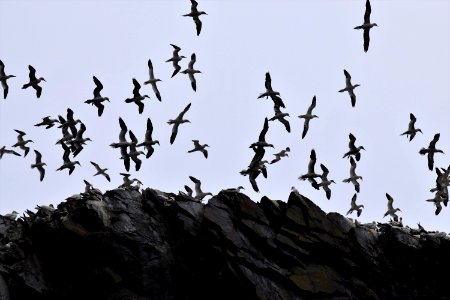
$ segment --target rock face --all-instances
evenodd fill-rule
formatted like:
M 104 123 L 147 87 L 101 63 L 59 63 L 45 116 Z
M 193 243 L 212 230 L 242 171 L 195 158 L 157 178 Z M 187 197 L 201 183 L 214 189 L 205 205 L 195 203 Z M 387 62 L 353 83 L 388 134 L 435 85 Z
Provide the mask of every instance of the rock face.
M 193 201 L 184 196 L 153 190 L 117 189 L 101 194 L 93 192 L 70 197 L 52 212 L 40 210 L 34 215 L 14 221 L 0 218 L 0 299 L 191 299 L 434 299 L 450 299 L 450 292 L 446 285 L 450 268 L 450 238 L 444 233 L 433 233 L 385 224 L 356 225 L 337 213 L 326 214 L 309 199 L 292 193 L 287 202 L 271 200 L 264 196 L 258 204 L 243 194 L 222 192 L 204 204 Z

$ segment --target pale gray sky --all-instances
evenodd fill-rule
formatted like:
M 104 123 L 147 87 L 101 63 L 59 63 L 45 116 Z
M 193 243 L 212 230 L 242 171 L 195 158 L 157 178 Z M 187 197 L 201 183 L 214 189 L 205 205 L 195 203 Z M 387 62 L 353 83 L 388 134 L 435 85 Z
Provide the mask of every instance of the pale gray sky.
M 6 64 L 6 73 L 18 76 L 8 81 L 10 88 L 8 98 L 0 101 L 0 145 L 9 147 L 17 141 L 14 129 L 25 131 L 48 165 L 45 179 L 40 183 L 38 172 L 29 168 L 35 157 L 32 149 L 26 158 L 4 156 L 0 163 L 0 213 L 8 213 L 14 209 L 20 212 L 37 204 L 56 204 L 71 195 L 82 191 L 86 179 L 102 190 L 112 189 L 121 184 L 124 170 L 119 151 L 108 146 L 118 139 L 120 115 L 139 139 L 143 139 L 147 116 L 153 120 L 154 138 L 162 142 L 150 159 L 144 160 L 140 172 L 130 172 L 142 180 L 145 186 L 177 193 L 186 184 L 193 186 L 188 177 L 192 175 L 201 180 L 204 191 L 218 193 L 220 189 L 243 185 L 248 196 L 257 201 L 263 196 L 286 200 L 293 185 L 327 212 L 347 213 L 354 190 L 353 185 L 341 182 L 349 175 L 349 161 L 341 158 L 348 148 L 348 135 L 351 131 L 357 138 L 356 145 L 366 146 L 356 172 L 364 177 L 357 202 L 365 205 L 360 222 L 389 221 L 382 216 L 386 210 L 386 191 L 394 197 L 394 207 L 401 207 L 404 224 L 415 227 L 418 221 L 429 230 L 450 231 L 450 208 L 444 207 L 439 216 L 434 216 L 434 204 L 424 201 L 434 196 L 429 191 L 435 184 L 435 173 L 427 170 L 427 158 L 418 154 L 420 147 L 427 147 L 436 132 L 442 133 L 437 146 L 448 154 L 435 156 L 435 166 L 445 167 L 449 165 L 450 139 L 450 1 L 372 1 L 372 21 L 378 24 L 371 32 L 370 50 L 364 54 L 362 32 L 352 28 L 363 23 L 365 1 L 199 1 L 199 9 L 206 11 L 200 36 L 196 36 L 194 21 L 181 15 L 190 12 L 190 1 L 0 1 L 0 59 Z M 281 92 L 293 131 L 288 135 L 281 123 L 271 123 L 266 139 L 277 148 L 266 150 L 266 160 L 288 145 L 291 149 L 290 157 L 270 166 L 268 179 L 257 178 L 261 193 L 254 193 L 247 179 L 238 173 L 250 163 L 254 152 L 247 147 L 257 139 L 265 117 L 273 116 L 272 101 L 256 98 L 264 89 L 264 78 L 267 71 L 271 73 L 273 89 Z M 64 115 L 69 106 L 88 128 L 85 135 L 93 140 L 77 157 L 81 164 L 70 177 L 67 171 L 55 172 L 62 163 L 62 148 L 54 144 L 61 134 L 60 129 L 45 129 L 32 126 L 46 116 Z M 317 151 L 317 167 L 323 162 L 330 171 L 329 177 L 338 183 L 332 187 L 332 199 L 327 200 L 323 191 L 317 191 L 297 178 L 306 172 L 312 147 Z M 132 77 L 142 82 L 148 79 L 147 61 L 151 57 L 156 76 L 164 81 L 159 84 L 163 102 L 157 101 L 149 86 L 143 86 L 141 92 L 149 94 L 143 115 L 139 115 L 135 104 L 126 104 L 124 100 L 132 96 Z M 197 93 L 192 90 L 187 76 L 183 74 L 170 78 L 174 68 L 166 60 L 172 56 L 171 42 L 180 46 L 182 55 L 189 57 L 194 51 L 198 57 L 195 67 L 204 73 L 197 75 Z M 92 97 L 94 74 L 105 86 L 101 94 L 110 98 L 102 117 L 97 117 L 97 109 L 83 102 Z M 181 125 L 175 144 L 169 144 L 171 128 L 166 122 L 177 115 L 190 101 L 193 105 L 186 116 L 193 123 Z M 38 76 L 46 77 L 41 98 L 36 100 L 34 89 L 20 89 L 28 80 L 28 64 L 35 66 Z M 303 122 L 297 116 L 305 113 L 314 95 L 318 98 L 314 112 L 321 118 L 312 120 L 307 137 L 301 140 Z M 352 82 L 362 84 L 355 91 L 357 98 L 356 107 L 352 108 L 348 94 L 336 92 L 345 86 L 344 67 L 352 76 Z M 399 134 L 407 129 L 410 112 L 417 117 L 416 126 L 424 131 L 411 142 Z M 187 154 L 192 147 L 192 138 L 211 145 L 207 161 L 200 153 Z M 108 169 L 113 181 L 109 184 L 103 177 L 95 176 L 91 160 Z M 180 62 L 183 69 L 187 66 L 187 59 Z

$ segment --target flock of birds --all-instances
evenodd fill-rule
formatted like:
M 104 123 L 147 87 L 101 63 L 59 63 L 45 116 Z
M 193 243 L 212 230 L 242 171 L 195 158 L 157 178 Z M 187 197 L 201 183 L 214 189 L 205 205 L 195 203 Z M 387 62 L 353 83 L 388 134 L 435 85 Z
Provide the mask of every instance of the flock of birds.
M 265 118 L 258 140 L 249 146 L 255 153 L 247 168 L 239 172 L 242 176 L 247 176 L 254 191 L 259 192 L 256 180 L 261 173 L 267 179 L 267 164 L 273 164 L 288 156 L 289 146 L 275 154 L 275 158 L 270 162 L 264 159 L 266 147 L 275 147 L 266 141 L 265 137 L 268 130 L 270 121 L 279 121 L 290 134 L 291 128 L 288 120 L 289 114 L 281 111 L 286 108 L 279 92 L 272 89 L 272 81 L 269 71 L 265 75 L 265 91 L 259 95 L 258 99 L 272 99 L 274 106 L 274 117 Z M 83 136 L 87 128 L 80 119 L 75 119 L 73 110 L 68 107 L 65 119 L 61 114 L 56 119 L 46 115 L 36 126 L 44 126 L 47 130 L 57 125 L 62 131 L 62 137 L 55 143 L 63 148 L 63 163 L 56 171 L 67 169 L 70 175 L 80 163 L 74 159 L 91 139 Z M 152 138 L 153 126 L 151 119 L 147 118 L 147 126 L 144 139 L 140 142 L 133 132 L 129 130 L 123 119 L 119 117 L 119 141 L 111 143 L 111 147 L 120 150 L 125 170 L 129 172 L 131 160 L 134 162 L 136 172 L 140 170 L 142 164 L 141 155 L 148 159 L 152 156 L 159 141 Z M 342 156 L 349 159 L 350 165 L 349 177 L 341 181 L 353 184 L 356 192 L 352 198 L 348 215 L 356 212 L 359 218 L 364 206 L 356 203 L 362 177 L 356 174 L 357 163 L 361 158 L 361 150 L 365 150 L 363 146 L 356 146 L 356 137 L 350 132 L 349 137 L 348 151 Z M 315 150 L 312 148 L 306 173 L 298 178 L 303 181 L 308 181 L 316 190 L 323 189 L 328 200 L 332 197 L 330 186 L 336 182 L 328 178 L 329 170 L 324 164 L 320 164 L 321 174 L 314 171 L 317 159 Z M 448 189 L 450 178 L 450 166 L 446 168 L 436 168 L 436 186 L 430 190 L 436 196 L 425 201 L 433 202 L 436 207 L 436 216 L 442 210 L 442 202 L 446 207 L 449 199 Z M 188 75 L 193 91 L 197 89 L 195 74 L 202 72 L 194 69 L 197 54 L 193 53 L 186 69 L 181 70 L 180 62 L 186 57 L 180 54 L 181 48 L 171 43 L 173 50 L 172 57 L 165 62 L 172 62 L 174 70 L 172 77 L 180 73 Z M 87 99 L 85 103 L 96 106 L 99 118 L 104 113 L 105 103 L 109 98 L 101 95 L 103 85 L 97 77 L 93 76 L 95 86 L 92 99 Z M 363 24 L 354 29 L 363 29 L 364 51 L 368 52 L 370 39 L 369 32 L 377 24 L 370 21 L 371 8 L 370 1 L 367 0 Z M 181 194 L 195 201 L 201 201 L 211 193 L 202 191 L 200 179 L 190 176 L 195 192 L 187 185 Z M 133 77 L 133 97 L 126 99 L 124 103 L 135 103 L 138 107 L 138 113 L 142 114 L 144 110 L 144 100 L 151 97 L 140 93 L 141 84 Z M 190 102 L 178 115 L 175 119 L 170 119 L 167 123 L 172 126 L 172 133 L 170 137 L 170 144 L 174 143 L 181 124 L 191 122 L 184 117 L 191 107 Z M 427 155 L 429 171 L 434 169 L 434 154 L 445 152 L 435 147 L 441 134 L 437 133 L 427 147 L 418 151 L 422 155 Z M 23 85 L 22 89 L 35 88 L 37 99 L 43 94 L 40 84 L 46 79 L 36 76 L 36 69 L 29 64 L 29 82 Z M 302 139 L 306 138 L 312 118 L 320 118 L 312 112 L 316 106 L 316 96 L 315 95 L 305 114 L 297 116 L 304 120 Z M 348 92 L 353 108 L 356 104 L 356 97 L 354 90 L 360 84 L 352 84 L 350 73 L 344 69 L 345 87 L 338 92 Z M 34 142 L 25 138 L 26 132 L 16 129 L 17 141 L 12 147 L 21 149 L 25 158 L 31 149 L 27 145 Z M 155 78 L 153 64 L 149 58 L 148 62 L 149 78 L 143 85 L 150 85 L 157 99 L 163 101 L 156 83 L 162 80 Z M 202 25 L 199 16 L 207 13 L 197 10 L 198 2 L 191 0 L 191 12 L 182 16 L 192 17 L 195 23 L 197 35 L 201 32 Z M 45 179 L 45 170 L 41 153 L 35 149 L 35 161 L 31 166 L 39 171 L 40 182 Z M 411 112 L 408 130 L 400 134 L 409 137 L 409 141 L 413 140 L 417 132 L 423 131 L 415 127 L 416 118 Z M 393 207 L 393 198 L 386 192 L 388 208 L 383 217 L 390 215 L 395 222 L 399 222 L 397 212 L 402 210 Z M 0 78 L 6 99 L 8 92 L 7 80 L 15 75 L 6 75 L 4 63 L 0 60 Z M 201 152 L 207 160 L 209 144 L 201 144 L 199 140 L 192 140 L 194 147 L 187 152 Z M 123 183 L 118 187 L 129 188 L 136 182 L 138 189 L 142 183 L 138 178 L 130 179 L 130 173 L 120 173 L 123 177 Z M 104 176 L 107 181 L 111 180 L 107 170 L 95 162 L 91 161 L 97 175 Z M 22 156 L 17 152 L 4 146 L 0 150 L 0 159 L 6 154 Z M 240 192 L 244 187 L 240 186 L 236 188 L 226 189 L 223 192 Z M 95 188 L 85 179 L 86 191 L 91 191 Z M 4 216 L 14 220 L 18 213 L 14 211 Z M 296 188 L 292 187 L 293 192 L 300 195 Z M 144 148 L 146 152 L 139 149 Z

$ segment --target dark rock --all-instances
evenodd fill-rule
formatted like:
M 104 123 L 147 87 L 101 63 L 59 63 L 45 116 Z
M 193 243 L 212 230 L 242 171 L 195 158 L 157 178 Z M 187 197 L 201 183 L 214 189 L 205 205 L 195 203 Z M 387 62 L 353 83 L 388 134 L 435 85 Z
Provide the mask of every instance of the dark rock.
M 449 299 L 445 275 L 450 268 L 450 238 L 446 233 L 428 232 L 385 224 L 357 224 L 337 213 L 326 214 L 308 198 L 291 194 L 287 202 L 263 197 L 258 204 L 241 193 L 219 193 L 204 204 L 185 196 L 149 189 L 140 192 L 136 189 L 115 189 L 102 195 L 94 192 L 71 196 L 50 215 L 28 213 L 15 222 L 0 217 L 0 299 L 188 299 Z

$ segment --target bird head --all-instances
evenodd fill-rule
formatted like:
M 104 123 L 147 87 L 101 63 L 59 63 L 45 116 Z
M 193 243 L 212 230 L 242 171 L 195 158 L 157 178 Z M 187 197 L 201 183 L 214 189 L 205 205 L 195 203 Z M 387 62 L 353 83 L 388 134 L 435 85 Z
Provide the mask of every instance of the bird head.
M 199 15 L 204 15 L 202 14 L 207 15 L 207 13 L 203 11 L 201 11 L 200 10 Z
M 74 163 L 79 165 L 80 167 L 81 165 L 79 161 L 75 161 Z
M 211 147 L 207 144 L 205 144 L 204 147 Z
M 360 86 L 360 84 L 356 84 L 352 87 L 355 88 L 357 87 Z
M 335 182 L 334 180 L 330 180 L 330 184 L 332 183 L 336 183 Z
M 377 23 L 373 23 L 373 26 L 377 26 L 378 27 Z
M 142 96 L 145 98 L 151 98 L 147 95 Z
M 361 150 L 365 150 L 366 149 L 362 146 L 357 147 Z
M 14 75 L 8 75 L 8 78 L 17 77 Z
M 186 58 L 185 56 L 181 55 L 180 57 L 181 59 Z
M 108 97 L 104 97 L 104 100 L 108 101 L 109 103 L 110 101 Z
M 238 186 L 237 190 L 238 189 L 239 190 L 242 189 L 246 189 L 242 186 Z
M 157 144 L 160 145 L 160 142 L 157 140 L 152 141 L 155 143 L 153 144 Z
M 46 81 L 45 82 L 47 81 L 42 77 L 38 78 L 42 81 Z
M 316 115 L 312 115 L 312 118 L 320 118 Z
M 35 143 L 33 142 L 35 141 L 31 140 L 26 141 L 28 142 Z
M 395 211 L 401 211 L 401 209 L 400 208 L 396 208 Z
M 422 133 L 423 134 L 422 130 L 420 129 L 416 129 L 416 131 Z

